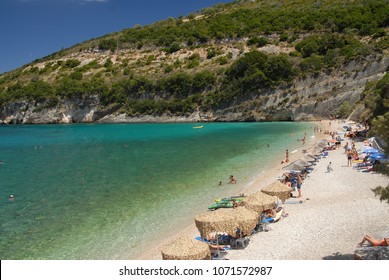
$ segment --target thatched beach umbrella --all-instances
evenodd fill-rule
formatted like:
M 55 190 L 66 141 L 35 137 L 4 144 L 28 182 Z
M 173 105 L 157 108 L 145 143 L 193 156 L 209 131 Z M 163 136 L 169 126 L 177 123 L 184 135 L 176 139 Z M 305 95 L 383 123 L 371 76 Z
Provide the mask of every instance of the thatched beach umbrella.
M 262 192 L 257 192 L 253 194 L 246 197 L 245 200 L 240 204 L 245 207 L 247 207 L 246 208 L 254 211 L 259 214 L 266 210 L 271 209 L 276 205 L 277 201 L 277 197 L 268 195 Z
M 272 196 L 276 196 L 280 199 L 281 199 L 283 203 L 284 203 L 286 199 L 290 198 L 290 193 L 292 192 L 292 188 L 284 184 L 279 181 L 275 181 L 262 189 L 261 191 L 267 194 Z
M 195 218 L 195 224 L 199 231 L 202 238 L 209 234 L 213 232 L 225 232 L 231 236 L 235 236 L 237 228 L 248 233 L 255 227 L 258 219 L 258 215 L 254 212 L 243 207 L 238 207 L 234 209 L 232 208 L 222 208 L 215 211 L 198 214 Z
M 185 236 L 183 236 L 170 243 L 164 246 L 161 251 L 163 260 L 211 260 L 211 254 L 210 249 L 208 244 Z
M 199 231 L 202 238 L 204 238 L 208 234 L 213 232 L 222 231 L 226 232 L 229 234 L 234 234 L 236 227 L 235 218 L 231 215 L 229 215 L 231 208 L 222 208 L 215 211 L 198 214 L 195 218 L 195 224 Z
M 316 161 L 316 157 L 311 154 L 305 154 L 304 156 L 305 160 L 310 161 Z
M 314 156 L 316 155 L 317 156 L 322 154 L 323 153 L 322 149 L 317 148 L 315 149 L 314 149 L 311 151 L 309 153 Z
M 258 220 L 260 213 L 257 213 L 251 210 L 244 207 L 238 207 L 236 208 L 231 210 L 233 210 L 231 214 L 235 217 L 237 225 L 237 228 L 239 228 L 241 233 L 244 233 L 248 235 L 251 235 L 252 230 L 254 229 L 258 222 Z
M 323 148 L 328 144 L 324 141 L 322 141 L 318 143 L 315 145 L 315 148 L 319 148 L 319 149 Z
M 282 168 L 285 170 L 296 170 L 301 171 L 305 169 L 307 167 L 311 165 L 309 162 L 301 159 L 299 159 L 284 167 Z
M 301 158 L 296 161 L 297 163 L 306 167 L 311 166 L 312 164 L 312 163 L 302 158 Z

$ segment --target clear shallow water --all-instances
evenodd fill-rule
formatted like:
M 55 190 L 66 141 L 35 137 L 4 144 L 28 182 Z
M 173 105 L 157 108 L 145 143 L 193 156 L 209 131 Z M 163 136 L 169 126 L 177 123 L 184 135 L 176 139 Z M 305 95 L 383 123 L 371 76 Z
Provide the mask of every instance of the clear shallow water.
M 306 123 L 205 123 L 203 129 L 192 129 L 199 124 L 110 124 L 0 126 L 0 160 L 5 161 L 0 166 L 0 255 L 1 259 L 122 259 L 135 258 L 150 244 L 179 228 L 196 214 L 205 211 L 214 198 L 238 193 L 235 189 L 248 183 L 272 162 L 278 162 L 285 158 L 285 149 L 301 148 L 301 142 L 295 141 L 306 133 L 309 140 L 312 133 L 312 124 Z M 231 173 L 238 179 L 238 186 L 226 184 Z M 12 203 L 7 200 L 10 193 L 16 197 Z M 223 186 L 217 186 L 219 181 L 223 181 Z

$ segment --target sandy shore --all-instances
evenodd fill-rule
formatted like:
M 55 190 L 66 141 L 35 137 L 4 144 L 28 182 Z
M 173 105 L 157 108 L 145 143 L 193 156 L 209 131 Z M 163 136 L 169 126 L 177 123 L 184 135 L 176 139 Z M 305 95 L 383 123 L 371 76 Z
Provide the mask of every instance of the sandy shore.
M 243 250 L 230 250 L 226 258 L 233 260 L 253 260 L 257 259 L 280 260 L 300 260 L 307 259 L 311 260 L 330 259 L 353 259 L 353 252 L 357 244 L 362 238 L 364 234 L 368 233 L 378 238 L 389 236 L 389 204 L 385 202 L 380 202 L 371 189 L 377 186 L 387 186 L 389 178 L 379 174 L 360 172 L 351 167 L 347 167 L 347 159 L 344 150 L 340 149 L 329 152 L 329 156 L 320 160 L 308 178 L 304 182 L 302 187 L 303 203 L 299 204 L 290 204 L 297 199 L 292 198 L 282 205 L 289 216 L 270 226 L 269 232 L 261 232 L 252 236 L 248 247 Z M 271 167 L 266 174 L 259 174 L 256 180 L 243 189 L 246 194 L 256 192 L 283 174 L 282 165 Z M 162 240 L 160 245 L 155 247 L 140 257 L 140 259 L 161 259 L 161 248 L 167 243 L 177 238 L 177 236 L 185 235 L 193 238 L 199 235 L 198 231 L 194 224 L 189 226 L 178 234 Z M 317 123 L 322 129 L 339 130 L 336 125 L 341 126 L 340 123 L 333 123 L 330 128 L 328 120 Z M 301 156 L 301 151 L 290 155 L 290 160 L 293 161 Z M 317 140 L 330 138 L 330 135 L 316 134 Z M 332 162 L 333 172 L 327 173 L 327 163 Z M 357 148 L 364 143 L 356 143 Z

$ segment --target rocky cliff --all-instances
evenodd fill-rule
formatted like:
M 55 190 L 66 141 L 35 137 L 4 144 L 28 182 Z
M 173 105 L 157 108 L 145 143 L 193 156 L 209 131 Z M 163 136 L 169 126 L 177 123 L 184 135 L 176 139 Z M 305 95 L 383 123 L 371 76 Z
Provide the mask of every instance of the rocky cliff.
M 346 101 L 352 106 L 358 101 L 365 87 L 366 83 L 380 79 L 387 71 L 389 64 L 389 56 L 371 56 L 363 59 L 352 61 L 342 68 L 330 71 L 319 73 L 294 80 L 290 85 L 277 88 L 264 90 L 261 95 L 250 96 L 241 100 L 237 99 L 232 106 L 213 111 L 204 111 L 200 108 L 190 114 L 181 116 L 171 115 L 153 115 L 129 116 L 113 108 L 104 107 L 100 104 L 98 96 L 94 96 L 82 99 L 78 98 L 60 100 L 54 104 L 50 101 L 42 102 L 22 101 L 9 104 L 0 108 L 0 124 L 7 124 L 78 123 L 86 123 L 97 122 L 106 123 L 129 122 L 178 122 L 217 121 L 256 121 L 279 120 L 311 120 L 330 117 L 336 115 L 341 104 Z

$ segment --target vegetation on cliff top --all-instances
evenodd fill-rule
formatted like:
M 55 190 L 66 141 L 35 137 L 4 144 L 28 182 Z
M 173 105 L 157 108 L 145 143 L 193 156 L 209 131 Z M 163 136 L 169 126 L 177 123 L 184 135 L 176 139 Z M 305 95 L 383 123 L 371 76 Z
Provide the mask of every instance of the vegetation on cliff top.
M 43 58 L 23 67 L 0 76 L 0 104 L 22 100 L 36 101 L 51 100 L 53 105 L 57 99 L 75 97 L 98 96 L 104 106 L 113 106 L 130 115 L 171 113 L 180 114 L 191 112 L 200 106 L 203 110 L 226 108 L 238 98 L 244 100 L 254 95 L 261 96 L 267 89 L 290 84 L 294 78 L 337 68 L 354 59 L 362 59 L 371 54 L 380 54 L 388 49 L 388 37 L 385 30 L 389 20 L 389 7 L 386 0 L 324 1 L 303 0 L 287 1 L 238 1 L 204 9 L 198 13 L 175 19 L 171 18 L 144 27 L 138 26 L 83 43 Z

